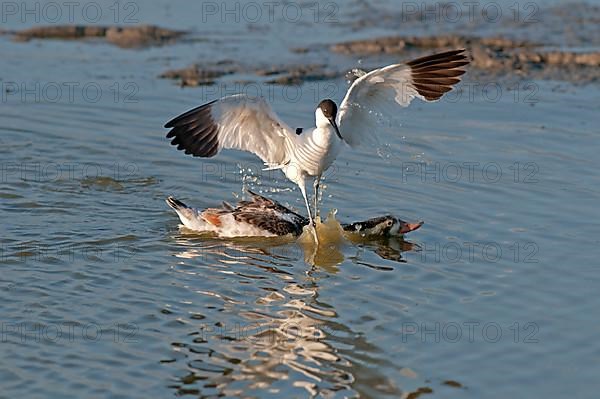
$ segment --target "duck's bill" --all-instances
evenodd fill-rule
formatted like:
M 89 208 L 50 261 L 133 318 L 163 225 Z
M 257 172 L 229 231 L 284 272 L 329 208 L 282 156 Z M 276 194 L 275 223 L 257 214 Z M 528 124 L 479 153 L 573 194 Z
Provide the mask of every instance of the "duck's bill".
M 399 231 L 400 234 L 405 234 L 411 232 L 420 228 L 424 223 L 424 222 L 420 221 L 422 222 L 412 223 L 402 223 L 401 229 Z

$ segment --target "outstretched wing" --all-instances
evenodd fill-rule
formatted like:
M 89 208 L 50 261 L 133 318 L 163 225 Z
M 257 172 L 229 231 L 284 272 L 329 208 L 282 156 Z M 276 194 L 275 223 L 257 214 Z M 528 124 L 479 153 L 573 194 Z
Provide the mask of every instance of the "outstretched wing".
M 173 138 L 170 144 L 177 145 L 177 150 L 185 150 L 186 154 L 202 157 L 213 157 L 223 148 L 242 150 L 252 152 L 258 156 L 266 163 L 272 165 L 280 165 L 287 162 L 290 137 L 294 135 L 293 130 L 280 120 L 263 98 L 251 98 L 242 94 L 238 94 L 219 99 L 193 109 L 169 121 L 164 127 L 171 128 L 166 138 Z
M 381 117 L 392 118 L 397 110 L 397 105 L 405 107 L 416 97 L 429 102 L 438 100 L 456 84 L 465 71 L 462 67 L 469 63 L 463 49 L 427 56 L 404 63 L 391 65 L 371 71 L 355 80 L 347 92 L 340 106 L 336 121 L 344 140 L 354 147 L 358 145 L 365 139 L 373 136 Z

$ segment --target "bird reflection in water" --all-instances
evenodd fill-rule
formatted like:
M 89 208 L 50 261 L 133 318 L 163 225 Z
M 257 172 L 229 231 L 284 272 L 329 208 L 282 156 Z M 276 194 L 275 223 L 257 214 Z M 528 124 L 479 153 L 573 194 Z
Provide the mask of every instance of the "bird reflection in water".
M 331 273 L 336 273 L 345 253 L 356 247 L 357 253 L 351 256 L 354 261 L 360 262 L 365 251 L 372 251 L 383 258 L 395 261 L 402 261 L 401 253 L 412 249 L 413 245 L 398 237 L 372 239 L 345 232 L 334 218 L 329 218 L 319 226 L 319 245 L 315 246 L 311 237 L 301 237 L 297 240 L 283 237 L 225 240 L 210 238 L 205 235 L 177 234 L 174 240 L 184 249 L 174 254 L 183 261 L 227 265 L 227 274 L 241 274 L 235 267 L 253 265 L 266 272 L 268 277 L 259 281 L 268 294 L 259 297 L 251 306 L 240 300 L 229 298 L 222 292 L 211 293 L 227 301 L 230 320 L 239 320 L 233 324 L 215 323 L 202 324 L 192 335 L 193 343 L 172 343 L 178 352 L 186 352 L 189 373 L 172 386 L 179 394 L 216 395 L 255 397 L 286 395 L 337 397 L 371 396 L 368 392 L 373 392 L 372 382 L 377 381 L 376 392 L 398 398 L 405 394 L 384 374 L 363 364 L 365 360 L 387 367 L 395 367 L 376 355 L 381 350 L 339 321 L 335 308 L 319 300 L 319 280 Z M 299 276 L 285 267 L 303 259 L 314 266 Z M 360 348 L 360 355 L 355 354 L 355 348 Z

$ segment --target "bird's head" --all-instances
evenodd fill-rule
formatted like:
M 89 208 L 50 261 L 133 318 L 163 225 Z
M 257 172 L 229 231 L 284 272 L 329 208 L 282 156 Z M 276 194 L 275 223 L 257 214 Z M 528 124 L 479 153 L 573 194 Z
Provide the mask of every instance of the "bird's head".
M 354 224 L 354 230 L 366 236 L 393 236 L 406 234 L 419 228 L 423 224 L 422 222 L 414 223 L 409 223 L 390 215 L 374 218 Z
M 326 128 L 333 127 L 335 131 L 337 136 L 341 139 L 343 139 L 339 131 L 336 121 L 337 111 L 337 107 L 334 101 L 330 99 L 325 99 L 320 102 L 315 112 L 315 116 L 316 124 L 317 128 Z

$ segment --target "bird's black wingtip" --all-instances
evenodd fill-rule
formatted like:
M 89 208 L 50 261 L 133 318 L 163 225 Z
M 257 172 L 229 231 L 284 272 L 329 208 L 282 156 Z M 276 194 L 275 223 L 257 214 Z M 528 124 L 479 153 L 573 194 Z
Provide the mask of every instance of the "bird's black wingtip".
M 171 128 L 175 127 L 181 123 L 184 119 L 191 115 L 196 114 L 200 111 L 210 109 L 212 105 L 216 103 L 218 100 L 211 101 L 191 109 L 182 114 L 178 115 L 178 116 L 168 121 L 164 126 L 164 128 Z
M 171 144 L 176 145 L 178 150 L 185 150 L 186 154 L 205 158 L 215 156 L 219 151 L 219 126 L 213 119 L 211 113 L 211 102 L 188 111 L 167 122 L 164 126 L 171 129 L 166 135 L 166 139 L 172 139 Z
M 181 115 L 180 115 L 176 117 L 171 119 L 167 122 L 165 123 L 164 128 L 171 128 L 175 127 L 177 122 Z

